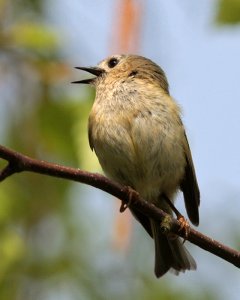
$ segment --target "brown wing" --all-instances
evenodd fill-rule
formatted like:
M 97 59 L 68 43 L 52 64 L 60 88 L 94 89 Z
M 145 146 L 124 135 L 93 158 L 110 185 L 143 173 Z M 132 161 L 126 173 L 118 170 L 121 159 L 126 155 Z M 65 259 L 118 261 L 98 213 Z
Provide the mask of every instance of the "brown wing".
M 89 116 L 88 125 L 88 134 L 89 144 L 92 151 L 93 151 L 94 147 L 92 136 L 92 124 L 91 119 Z
M 183 148 L 184 146 L 184 149 L 186 160 L 185 175 L 181 183 L 180 187 L 184 195 L 184 199 L 187 213 L 189 217 L 189 218 L 194 225 L 198 225 L 199 223 L 199 214 L 198 209 L 200 202 L 200 193 L 194 168 L 190 149 L 187 138 L 186 134 L 184 131 L 185 138 Z

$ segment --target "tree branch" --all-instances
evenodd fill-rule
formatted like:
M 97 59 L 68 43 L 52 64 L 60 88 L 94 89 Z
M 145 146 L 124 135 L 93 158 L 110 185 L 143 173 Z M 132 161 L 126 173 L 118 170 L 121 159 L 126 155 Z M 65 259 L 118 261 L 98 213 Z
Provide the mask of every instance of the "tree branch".
M 67 179 L 87 184 L 104 191 L 118 198 L 123 202 L 125 206 L 131 206 L 133 207 L 145 215 L 159 222 L 162 229 L 166 234 L 170 233 L 174 233 L 180 236 L 203 249 L 231 263 L 240 269 L 240 252 L 230 248 L 209 237 L 206 236 L 190 227 L 188 236 L 185 236 L 184 230 L 181 230 L 181 226 L 178 221 L 160 209 L 147 202 L 129 188 L 114 182 L 102 175 L 85 171 L 78 169 L 67 167 L 52 163 L 31 158 L 20 153 L 7 148 L 3 146 L 0 146 L 0 157 L 8 162 L 7 166 L 0 171 L 0 181 L 2 181 L 15 173 L 26 171 L 42 174 L 55 177 Z M 167 219 L 167 228 L 162 221 Z

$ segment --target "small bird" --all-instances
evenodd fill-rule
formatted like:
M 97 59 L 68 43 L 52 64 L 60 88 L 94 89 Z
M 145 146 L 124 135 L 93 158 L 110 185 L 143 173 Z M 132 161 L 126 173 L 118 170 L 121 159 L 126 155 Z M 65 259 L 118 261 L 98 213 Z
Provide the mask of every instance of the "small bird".
M 180 115 L 180 109 L 178 105 L 170 95 L 168 82 L 163 70 L 151 60 L 141 56 L 140 55 L 113 55 L 100 62 L 96 67 L 78 67 L 76 68 L 94 74 L 94 78 L 77 81 L 73 83 L 83 83 L 93 85 L 96 89 L 95 100 L 89 117 L 88 132 L 90 146 L 95 152 L 106 175 L 120 184 L 128 186 L 135 190 L 147 201 L 153 204 L 167 213 L 172 215 L 172 207 L 166 199 L 173 203 L 176 193 L 179 189 L 183 192 L 186 209 L 189 218 L 194 225 L 199 225 L 199 214 L 198 209 L 200 202 L 200 194 L 188 141 Z M 160 230 L 160 224 L 141 213 L 130 206 L 131 211 L 135 217 L 142 225 L 155 242 L 155 276 L 162 277 L 167 271 L 172 270 L 177 274 L 186 270 L 196 269 L 196 262 L 184 246 L 178 237 L 173 238 L 163 234 Z

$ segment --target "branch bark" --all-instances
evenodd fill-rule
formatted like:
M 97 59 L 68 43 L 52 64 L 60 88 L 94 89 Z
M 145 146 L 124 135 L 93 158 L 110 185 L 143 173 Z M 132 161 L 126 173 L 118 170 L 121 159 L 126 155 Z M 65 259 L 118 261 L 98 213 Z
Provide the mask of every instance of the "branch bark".
M 157 221 L 161 224 L 165 224 L 164 220 L 168 220 L 167 227 L 162 225 L 162 230 L 167 234 L 174 233 L 180 236 L 203 249 L 231 263 L 240 269 L 240 252 L 222 244 L 219 242 L 197 231 L 190 227 L 188 235 L 185 237 L 185 231 L 181 230 L 181 226 L 177 219 L 174 218 L 152 204 L 147 202 L 136 193 L 127 187 L 114 182 L 102 175 L 81 170 L 31 158 L 18 152 L 12 150 L 3 146 L 0 146 L 0 157 L 8 162 L 7 166 L 0 171 L 0 181 L 4 180 L 15 173 L 27 171 L 46 175 L 70 180 L 90 185 L 94 187 L 102 190 L 112 195 L 121 200 L 125 207 L 131 206 L 147 216 Z

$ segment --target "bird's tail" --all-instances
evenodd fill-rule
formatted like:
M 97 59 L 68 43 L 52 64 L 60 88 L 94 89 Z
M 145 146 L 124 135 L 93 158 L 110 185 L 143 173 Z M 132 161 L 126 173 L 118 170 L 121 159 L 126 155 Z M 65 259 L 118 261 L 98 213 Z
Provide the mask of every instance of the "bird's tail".
M 183 272 L 186 270 L 192 270 L 196 269 L 196 263 L 194 259 L 181 242 L 179 238 L 170 238 L 165 235 L 161 233 L 159 223 L 152 220 L 151 221 L 152 232 L 155 244 L 155 276 L 159 277 L 163 276 L 168 270 L 172 269 L 177 276 L 179 272 Z

